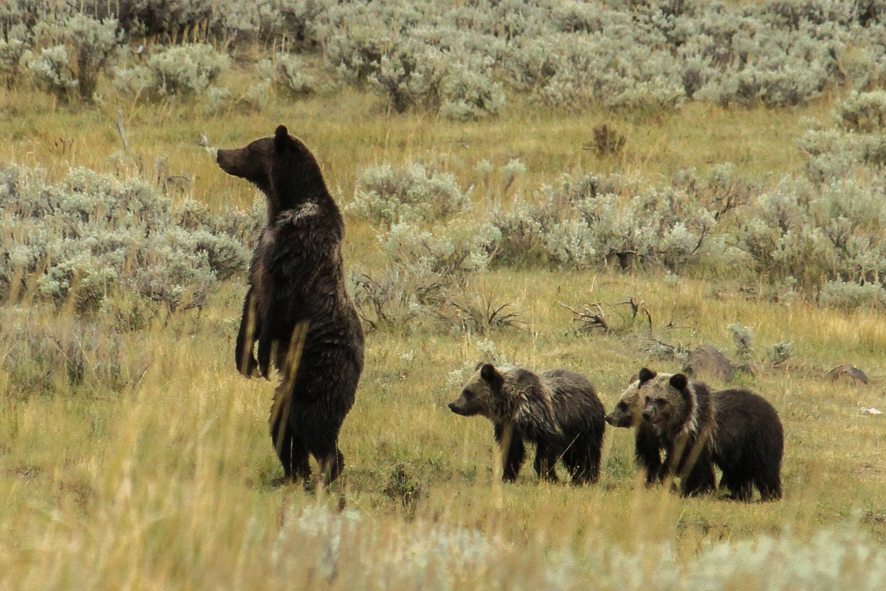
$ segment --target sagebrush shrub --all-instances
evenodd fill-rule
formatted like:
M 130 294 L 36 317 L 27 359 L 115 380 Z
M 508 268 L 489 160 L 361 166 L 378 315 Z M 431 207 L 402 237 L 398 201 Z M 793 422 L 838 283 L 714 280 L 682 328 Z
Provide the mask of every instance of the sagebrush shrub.
M 162 48 L 147 58 L 147 65 L 136 65 L 129 67 L 117 68 L 115 72 L 115 85 L 121 92 L 136 97 L 141 96 L 152 99 L 171 97 L 190 97 L 205 92 L 228 67 L 230 61 L 227 55 L 216 51 L 211 45 L 204 43 L 196 43 Z
M 367 78 L 371 88 L 388 99 L 390 105 L 396 112 L 401 113 L 413 107 L 422 107 L 435 110 L 441 105 L 442 87 L 446 69 L 443 54 L 435 47 L 422 42 L 409 40 L 396 46 L 381 56 L 376 70 Z
M 503 85 L 494 79 L 492 69 L 492 60 L 488 58 L 465 61 L 454 61 L 446 70 L 442 83 L 440 114 L 447 118 L 464 121 L 477 119 L 498 114 L 506 101 Z
M 17 23 L 9 29 L 5 39 L 0 37 L 0 77 L 4 82 L 7 88 L 12 88 L 19 76 L 22 59 L 29 48 L 31 44 L 30 33 L 21 23 Z
M 37 396 L 51 396 L 55 394 L 92 394 L 105 397 L 122 392 L 138 383 L 151 364 L 152 356 L 130 338 L 115 331 L 114 327 L 62 316 L 47 321 L 37 314 L 11 307 L 0 308 L 0 320 L 5 328 L 0 334 L 0 343 L 5 353 L 0 358 L 0 367 L 5 377 L 0 393 L 5 399 L 22 400 Z
M 846 310 L 852 310 L 864 307 L 879 309 L 886 308 L 886 289 L 881 285 L 870 283 L 859 284 L 859 283 L 837 280 L 827 282 L 822 288 L 819 294 L 818 301 L 822 306 Z
M 304 60 L 296 55 L 279 53 L 271 59 L 261 61 L 258 67 L 264 78 L 269 81 L 278 89 L 284 93 L 293 96 L 302 96 L 309 95 L 317 91 L 318 84 L 315 78 L 306 71 Z
M 36 85 L 43 90 L 51 93 L 61 100 L 67 102 L 79 84 L 71 67 L 67 50 L 62 44 L 50 47 L 41 49 L 39 53 L 26 56 L 26 65 Z
M 471 207 L 468 193 L 459 186 L 453 175 L 428 168 L 420 163 L 413 163 L 403 168 L 395 168 L 387 164 L 363 170 L 358 177 L 354 200 L 345 208 L 347 212 L 358 217 L 389 226 L 398 222 L 431 221 L 442 220 Z
M 836 113 L 839 122 L 845 130 L 866 133 L 883 132 L 886 128 L 886 91 L 879 90 L 868 92 L 855 92 L 848 98 L 837 106 Z
M 76 168 L 59 184 L 49 184 L 38 170 L 15 166 L 0 170 L 0 239 L 4 253 L 0 258 L 0 298 L 23 297 L 32 294 L 64 306 L 70 301 L 77 312 L 94 312 L 102 309 L 109 297 L 126 291 L 171 310 L 203 305 L 209 289 L 218 281 L 245 270 L 249 246 L 263 222 L 263 213 L 254 209 L 250 214 L 233 212 L 222 218 L 187 199 L 179 208 L 145 182 L 127 181 Z
M 464 309 L 453 303 L 453 298 L 462 293 L 472 273 L 485 269 L 489 262 L 489 256 L 499 238 L 498 230 L 490 224 L 454 220 L 447 224 L 435 226 L 434 231 L 422 229 L 407 223 L 394 224 L 388 231 L 379 235 L 378 242 L 387 262 L 384 272 L 373 275 L 364 271 L 351 276 L 352 289 L 363 319 L 373 327 L 403 327 L 412 323 L 416 325 L 446 323 L 463 316 Z M 459 321 L 459 325 L 465 328 L 474 324 Z

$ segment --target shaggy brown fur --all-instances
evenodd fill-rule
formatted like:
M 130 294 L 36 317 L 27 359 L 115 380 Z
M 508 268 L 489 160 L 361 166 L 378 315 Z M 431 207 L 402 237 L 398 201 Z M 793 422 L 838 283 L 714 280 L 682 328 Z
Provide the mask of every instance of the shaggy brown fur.
M 290 136 L 284 126 L 278 126 L 274 136 L 256 140 L 242 149 L 218 150 L 217 163 L 227 173 L 250 181 L 266 194 L 268 202 L 268 222 L 253 257 L 235 353 L 237 369 L 249 378 L 257 373 L 268 378 L 271 362 L 284 376 L 276 391 L 270 419 L 272 440 L 287 478 L 310 476 L 308 453 L 318 459 L 324 481 L 332 482 L 343 468 L 344 459 L 336 443 L 341 425 L 352 405 L 363 364 L 363 333 L 356 311 L 346 290 L 340 249 L 344 227 L 338 207 L 330 196 L 316 160 L 302 142 Z M 257 360 L 253 349 L 257 342 Z
M 495 438 L 502 450 L 503 480 L 512 481 L 516 479 L 525 457 L 525 442 L 536 443 L 534 467 L 540 478 L 553 481 L 557 480 L 555 469 L 557 459 L 562 459 L 574 483 L 595 482 L 598 476 L 601 450 L 604 431 L 603 408 L 590 382 L 582 375 L 564 370 L 552 370 L 536 374 L 524 369 L 499 370 L 489 364 L 480 366 L 463 390 L 459 398 L 448 405 L 452 411 L 463 416 L 483 415 L 493 422 Z
M 761 396 L 746 390 L 734 389 L 711 392 L 704 383 L 691 381 L 683 374 L 659 375 L 645 369 L 641 371 L 640 388 L 646 398 L 643 417 L 653 425 L 668 450 L 667 471 L 682 477 L 682 492 L 689 495 L 709 491 L 715 486 L 711 464 L 717 465 L 724 473 L 719 485 L 729 489 L 733 499 L 749 501 L 756 486 L 764 502 L 782 497 L 780 470 L 783 453 L 783 429 L 775 409 Z
M 677 475 L 681 480 L 681 492 L 685 497 L 711 492 L 716 486 L 711 459 L 711 451 L 715 428 L 714 411 L 710 393 L 703 384 L 690 384 L 684 374 L 656 374 L 644 367 L 639 376 L 639 387 L 645 399 L 643 419 L 653 426 L 661 443 L 666 449 L 666 458 L 663 472 L 664 478 Z

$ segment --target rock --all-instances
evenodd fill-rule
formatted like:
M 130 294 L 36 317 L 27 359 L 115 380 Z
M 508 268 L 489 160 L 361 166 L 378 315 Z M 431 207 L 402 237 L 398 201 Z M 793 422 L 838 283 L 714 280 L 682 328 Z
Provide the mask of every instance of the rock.
M 869 379 L 865 373 L 855 366 L 849 363 L 844 363 L 833 368 L 825 374 L 825 377 L 832 381 L 835 381 L 843 376 L 847 377 L 852 381 L 859 381 L 865 384 L 869 384 Z
M 694 378 L 699 379 L 703 376 L 716 378 L 722 381 L 730 381 L 733 377 L 735 372 L 735 368 L 731 362 L 724 354 L 714 347 L 709 345 L 701 345 L 690 353 L 688 360 L 684 366 L 683 371 Z

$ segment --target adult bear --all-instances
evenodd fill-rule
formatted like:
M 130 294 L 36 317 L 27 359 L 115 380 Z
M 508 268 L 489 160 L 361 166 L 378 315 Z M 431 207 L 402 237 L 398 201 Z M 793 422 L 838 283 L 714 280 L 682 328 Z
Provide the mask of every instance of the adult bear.
M 250 181 L 267 196 L 268 221 L 253 255 L 236 348 L 236 368 L 249 378 L 257 373 L 268 378 L 271 362 L 283 376 L 276 390 L 269 420 L 272 440 L 287 478 L 310 478 L 309 453 L 319 462 L 321 482 L 330 483 L 340 474 L 345 461 L 336 443 L 341 425 L 353 404 L 363 364 L 364 339 L 361 324 L 345 286 L 341 250 L 344 228 L 342 216 L 328 191 L 317 162 L 306 146 L 280 125 L 273 137 L 261 138 L 240 149 L 218 150 L 217 161 L 224 172 Z M 257 360 L 253 351 L 257 341 Z

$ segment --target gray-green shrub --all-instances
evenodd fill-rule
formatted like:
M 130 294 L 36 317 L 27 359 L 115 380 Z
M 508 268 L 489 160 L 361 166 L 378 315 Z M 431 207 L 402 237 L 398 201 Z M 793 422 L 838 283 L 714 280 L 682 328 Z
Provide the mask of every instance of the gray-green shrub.
M 215 50 L 209 43 L 194 43 L 162 48 L 148 57 L 146 65 L 135 65 L 116 69 L 114 82 L 119 91 L 131 96 L 152 99 L 175 97 L 186 98 L 201 94 L 214 84 L 220 74 L 229 67 L 230 61 L 228 56 Z
M 72 301 L 77 312 L 99 311 L 109 296 L 128 291 L 170 310 L 201 306 L 214 283 L 245 270 L 250 245 L 264 221 L 262 211 L 232 212 L 224 216 L 213 215 L 189 199 L 178 207 L 152 187 L 138 180 L 122 180 L 83 169 L 73 169 L 60 184 L 48 184 L 40 171 L 21 166 L 10 166 L 0 169 L 0 295 L 1 299 L 31 295 L 63 305 Z
M 387 164 L 366 168 L 359 174 L 354 199 L 346 208 L 347 212 L 357 217 L 388 226 L 401 222 L 430 221 L 443 220 L 470 208 L 469 193 L 459 186 L 453 175 L 435 170 L 420 163 L 413 163 L 400 169 Z

